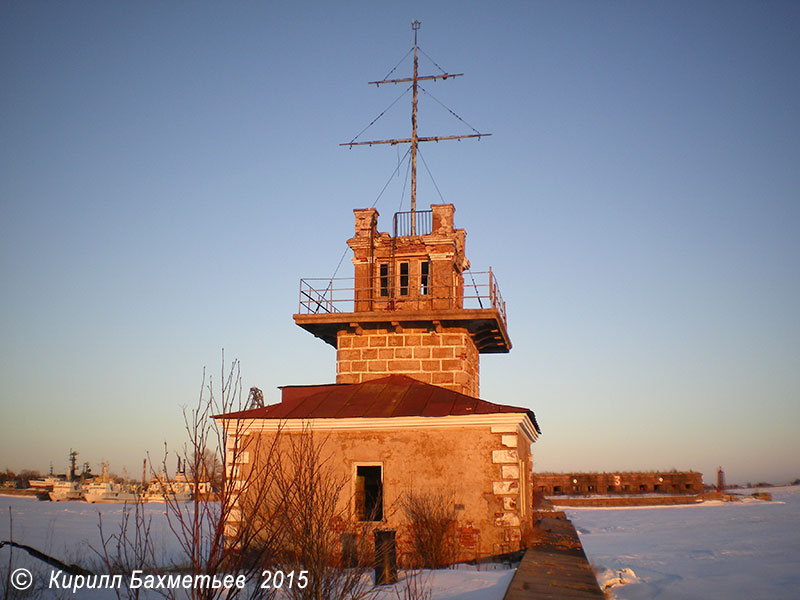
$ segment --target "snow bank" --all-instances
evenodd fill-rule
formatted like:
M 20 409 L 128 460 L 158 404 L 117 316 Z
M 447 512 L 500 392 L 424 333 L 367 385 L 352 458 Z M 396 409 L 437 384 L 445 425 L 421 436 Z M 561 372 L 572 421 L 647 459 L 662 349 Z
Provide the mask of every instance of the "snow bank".
M 796 599 L 800 588 L 800 487 L 788 488 L 772 488 L 773 502 L 744 498 L 742 502 L 710 502 L 701 504 L 657 507 L 603 508 L 571 508 L 564 510 L 575 524 L 587 555 L 606 583 L 628 568 L 636 575 L 609 587 L 617 600 L 636 600 L 646 598 L 673 599 L 729 599 L 744 598 Z

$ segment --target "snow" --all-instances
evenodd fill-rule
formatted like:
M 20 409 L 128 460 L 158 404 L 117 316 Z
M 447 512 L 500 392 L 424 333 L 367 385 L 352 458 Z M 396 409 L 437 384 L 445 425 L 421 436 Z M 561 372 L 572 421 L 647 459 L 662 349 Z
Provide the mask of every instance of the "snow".
M 502 565 L 491 564 L 481 566 L 480 571 L 472 566 L 460 565 L 455 569 L 431 571 L 422 571 L 418 578 L 422 581 L 422 588 L 431 590 L 431 598 L 437 600 L 502 600 L 515 571 Z M 381 591 L 377 597 L 380 600 L 396 600 L 403 597 L 404 579 L 401 578 L 397 584 Z
M 0 497 L 0 540 L 10 539 L 10 515 L 13 520 L 13 541 L 31 546 L 64 561 L 74 561 L 91 552 L 90 545 L 99 547 L 100 538 L 98 525 L 101 517 L 106 535 L 117 533 L 125 505 L 115 504 L 92 504 L 71 501 L 57 502 L 40 501 L 32 497 L 9 497 Z M 144 504 L 145 517 L 153 519 L 152 533 L 159 536 L 159 544 L 166 545 L 169 540 L 163 503 Z
M 647 598 L 672 599 L 721 599 L 750 598 L 793 599 L 800 597 L 800 486 L 766 489 L 772 494 L 773 501 L 761 501 L 749 498 L 733 503 L 717 501 L 699 504 L 656 507 L 596 508 L 570 508 L 565 511 L 577 528 L 587 556 L 596 568 L 601 585 L 606 583 L 617 600 L 635 600 Z
M 661 599 L 792 599 L 800 597 L 800 487 L 772 488 L 773 502 L 746 499 L 740 503 L 709 502 L 693 505 L 614 508 L 572 508 L 565 510 L 576 525 L 588 557 L 598 571 L 599 580 L 618 600 Z M 89 544 L 98 544 L 98 515 L 102 515 L 107 532 L 116 532 L 124 509 L 118 505 L 91 505 L 73 502 L 53 503 L 17 497 L 0 497 L 0 539 L 9 539 L 9 507 L 13 511 L 13 540 L 33 546 L 69 563 L 91 554 Z M 452 570 L 424 571 L 414 580 L 436 600 L 501 600 L 515 571 L 500 565 L 489 565 L 478 568 L 463 566 Z M 158 542 L 166 556 L 177 549 L 165 524 L 164 505 L 150 504 L 145 509 L 154 522 L 152 530 L 162 536 Z M 28 566 L 41 578 L 50 570 L 15 549 L 14 566 Z M 403 599 L 404 573 L 399 584 L 379 590 L 378 600 Z M 82 592 L 74 597 L 103 599 L 116 597 L 98 592 Z M 2 570 L 8 563 L 8 548 L 0 550 Z
M 91 547 L 99 548 L 99 517 L 102 516 L 105 535 L 117 533 L 123 514 L 123 505 L 92 505 L 80 502 L 42 502 L 30 497 L 0 497 L 0 540 L 9 540 L 9 509 L 13 518 L 13 541 L 33 547 L 67 563 L 82 562 L 84 558 L 95 559 Z M 502 600 L 515 571 L 506 565 L 490 564 L 479 567 L 460 565 L 454 569 L 421 572 L 411 576 L 401 571 L 398 584 L 380 588 L 376 596 L 377 600 L 402 600 L 405 585 L 411 584 L 418 589 L 429 593 L 432 600 Z M 168 528 L 163 504 L 145 504 L 146 516 L 152 519 L 151 533 L 157 536 L 161 556 L 171 556 L 179 550 Z M 36 581 L 48 581 L 52 568 L 30 558 L 22 550 L 13 550 L 13 568 L 24 567 L 32 571 Z M 80 590 L 74 597 L 100 600 L 117 599 L 112 590 Z M 7 547 L 0 550 L 0 573 L 4 575 L 8 564 L 9 552 Z M 54 597 L 56 593 L 47 591 L 43 597 Z M 162 597 L 154 593 L 143 596 L 157 598 Z M 2 591 L 5 577 L 0 585 Z

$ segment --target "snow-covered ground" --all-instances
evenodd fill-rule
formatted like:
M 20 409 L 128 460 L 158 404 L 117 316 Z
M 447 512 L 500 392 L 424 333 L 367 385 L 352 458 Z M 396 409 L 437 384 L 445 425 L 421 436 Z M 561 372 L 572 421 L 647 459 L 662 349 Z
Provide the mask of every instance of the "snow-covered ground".
M 595 508 L 568 509 L 567 513 L 578 529 L 588 557 L 608 581 L 622 578 L 628 584 L 612 588 L 618 600 L 661 599 L 800 599 L 800 487 L 771 489 L 773 502 L 749 500 L 739 503 L 708 502 L 698 505 L 601 509 Z M 15 541 L 33 546 L 67 562 L 73 562 L 91 553 L 89 546 L 98 544 L 98 514 L 102 516 L 108 532 L 116 531 L 122 516 L 122 506 L 40 502 L 32 498 L 0 497 L 0 540 L 9 539 L 9 507 L 13 518 L 13 537 Z M 415 582 L 431 592 L 430 598 L 437 600 L 501 600 L 513 575 L 513 570 L 495 565 L 477 570 L 473 567 L 422 573 Z M 150 504 L 146 509 L 164 556 L 175 552 L 175 542 L 166 527 L 162 504 Z M 30 566 L 41 578 L 50 570 L 15 550 L 13 566 Z M 401 586 L 384 588 L 378 596 L 380 600 L 403 598 Z M 83 592 L 69 597 L 107 599 L 115 595 Z M 8 564 L 8 547 L 0 550 L 0 566 L 4 572 Z
M 99 548 L 100 539 L 98 525 L 101 515 L 105 534 L 117 533 L 124 509 L 121 505 L 92 505 L 80 502 L 41 502 L 29 497 L 0 497 L 0 540 L 7 540 L 11 538 L 9 514 L 13 521 L 13 541 L 36 548 L 67 563 L 83 562 L 85 557 L 94 558 L 91 547 Z M 419 591 L 430 593 L 431 600 L 502 600 L 515 571 L 505 565 L 482 565 L 480 570 L 469 566 L 460 566 L 456 569 L 420 572 L 407 581 L 405 572 L 400 574 L 401 579 L 398 584 L 381 588 L 376 600 L 400 600 L 404 598 L 403 588 L 410 583 Z M 163 504 L 145 504 L 146 516 L 152 519 L 151 533 L 159 547 L 159 556 L 175 557 L 179 549 L 168 528 Z M 12 572 L 19 567 L 29 568 L 36 580 L 47 580 L 52 569 L 18 550 L 14 550 Z M 111 590 L 99 591 L 81 590 L 76 595 L 46 591 L 41 598 L 89 598 L 95 600 L 105 600 L 117 597 Z M 9 558 L 9 548 L 0 549 L 0 574 L 5 576 Z M 0 582 L 0 597 L 5 583 L 4 576 Z M 145 594 L 147 598 L 161 598 L 156 594 Z
M 622 577 L 627 583 L 612 589 L 617 600 L 662 599 L 800 599 L 800 486 L 762 490 L 772 492 L 773 501 L 769 502 L 750 499 L 737 503 L 708 502 L 696 505 L 618 508 L 570 508 L 565 511 L 578 530 L 587 555 L 602 577 L 610 579 Z

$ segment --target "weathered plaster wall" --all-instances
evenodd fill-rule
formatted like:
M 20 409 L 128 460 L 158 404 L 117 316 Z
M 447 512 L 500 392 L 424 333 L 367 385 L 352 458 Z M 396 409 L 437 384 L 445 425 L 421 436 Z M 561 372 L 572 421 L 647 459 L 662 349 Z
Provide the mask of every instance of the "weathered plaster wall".
M 380 527 L 398 530 L 398 552 L 402 555 L 409 551 L 401 502 L 405 493 L 435 493 L 450 496 L 455 505 L 463 560 L 516 550 L 520 547 L 522 534 L 531 524 L 531 453 L 526 437 L 513 426 L 494 427 L 484 426 L 478 428 L 437 429 L 381 430 L 314 432 L 316 442 L 324 444 L 324 453 L 339 476 L 347 478 L 347 485 L 339 500 L 350 516 L 354 516 L 355 469 L 360 463 L 382 466 L 384 499 L 384 519 Z M 263 433 L 261 448 L 269 448 L 273 433 Z M 282 432 L 281 443 L 288 444 L 288 436 L 301 434 Z

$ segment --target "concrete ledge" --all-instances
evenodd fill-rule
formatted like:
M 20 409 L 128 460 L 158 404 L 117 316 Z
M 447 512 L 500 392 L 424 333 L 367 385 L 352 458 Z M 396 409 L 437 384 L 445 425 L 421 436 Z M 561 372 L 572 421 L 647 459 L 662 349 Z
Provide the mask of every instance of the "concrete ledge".
M 526 552 L 513 578 L 503 600 L 595 600 L 604 598 L 592 569 L 585 555 L 577 533 L 572 522 L 557 515 L 540 518 L 534 533 L 535 541 Z
M 690 504 L 695 504 L 703 501 L 703 497 L 696 495 L 688 496 L 620 496 L 596 497 L 578 498 L 580 497 L 548 497 L 547 499 L 553 506 L 570 507 L 617 507 L 640 506 L 656 506 Z

